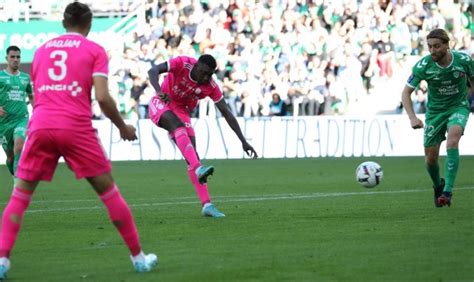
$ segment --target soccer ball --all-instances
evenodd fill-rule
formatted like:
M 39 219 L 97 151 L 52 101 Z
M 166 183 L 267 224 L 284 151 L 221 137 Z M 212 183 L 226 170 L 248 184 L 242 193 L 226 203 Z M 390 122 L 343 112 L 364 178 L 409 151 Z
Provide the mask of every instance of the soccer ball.
M 367 188 L 372 188 L 378 185 L 381 181 L 383 177 L 383 172 L 382 168 L 378 163 L 371 161 L 367 161 L 362 163 L 357 167 L 356 172 L 356 179 L 358 183 Z

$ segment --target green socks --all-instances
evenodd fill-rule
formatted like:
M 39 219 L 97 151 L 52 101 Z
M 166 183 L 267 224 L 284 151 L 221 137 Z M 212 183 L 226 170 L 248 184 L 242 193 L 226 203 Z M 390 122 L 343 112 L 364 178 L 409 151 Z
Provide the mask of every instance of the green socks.
M 444 190 L 446 192 L 452 192 L 452 191 L 457 174 L 459 163 L 459 149 L 457 148 L 451 148 L 447 149 L 447 154 L 445 164 L 445 178 L 446 184 Z
M 445 164 L 445 183 L 444 192 L 452 192 L 454 184 L 456 178 L 459 165 L 459 148 L 451 148 L 447 150 L 447 154 Z M 437 164 L 431 166 L 426 163 L 426 169 L 429 174 L 432 181 L 435 187 L 438 187 L 441 183 L 441 181 L 439 169 L 439 165 Z
M 435 163 L 437 164 L 431 166 L 427 164 L 426 165 L 426 169 L 429 174 L 432 181 L 434 185 L 434 187 L 439 187 L 437 186 L 441 185 L 441 181 L 439 167 L 438 163 Z

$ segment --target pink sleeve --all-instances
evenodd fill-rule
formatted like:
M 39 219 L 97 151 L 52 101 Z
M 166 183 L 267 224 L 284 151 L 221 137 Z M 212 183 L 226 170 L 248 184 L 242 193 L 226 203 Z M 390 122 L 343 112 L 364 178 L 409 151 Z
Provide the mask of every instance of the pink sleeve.
M 178 57 L 170 59 L 168 63 L 169 68 L 169 72 L 174 72 L 174 71 L 182 69 L 183 65 L 184 65 L 183 58 L 184 57 L 179 56 Z
M 211 94 L 209 96 L 215 103 L 219 102 L 223 97 L 223 95 L 221 91 L 218 86 L 214 80 L 211 81 L 212 90 L 213 90 Z
M 96 52 L 97 55 L 94 62 L 93 71 L 93 76 L 103 76 L 107 77 L 108 75 L 108 59 L 107 55 L 105 51 L 102 47 L 98 47 L 97 54 Z

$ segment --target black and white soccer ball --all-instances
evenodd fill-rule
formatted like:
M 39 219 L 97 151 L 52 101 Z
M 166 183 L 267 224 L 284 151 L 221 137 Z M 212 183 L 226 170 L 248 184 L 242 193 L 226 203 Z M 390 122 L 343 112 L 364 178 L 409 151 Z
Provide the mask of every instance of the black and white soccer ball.
M 383 178 L 383 172 L 382 168 L 378 163 L 371 161 L 367 161 L 362 163 L 357 167 L 356 172 L 356 179 L 359 184 L 366 188 L 372 188 L 376 186 L 380 183 Z

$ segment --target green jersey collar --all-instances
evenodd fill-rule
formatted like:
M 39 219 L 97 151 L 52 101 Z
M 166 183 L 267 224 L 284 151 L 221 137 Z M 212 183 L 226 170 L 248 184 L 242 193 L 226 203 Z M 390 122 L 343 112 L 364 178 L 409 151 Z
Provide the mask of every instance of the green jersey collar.
M 450 52 L 452 59 L 451 57 L 451 62 L 447 65 L 449 66 L 444 67 L 440 66 L 437 62 L 435 62 L 436 66 L 437 66 L 442 69 L 446 69 L 450 67 L 453 64 L 454 60 L 454 55 L 452 51 L 450 49 L 449 54 Z
M 7 71 L 7 69 L 4 69 L 4 71 L 7 75 L 12 76 L 19 76 L 21 72 L 21 71 L 18 70 L 17 73 L 13 74 Z

